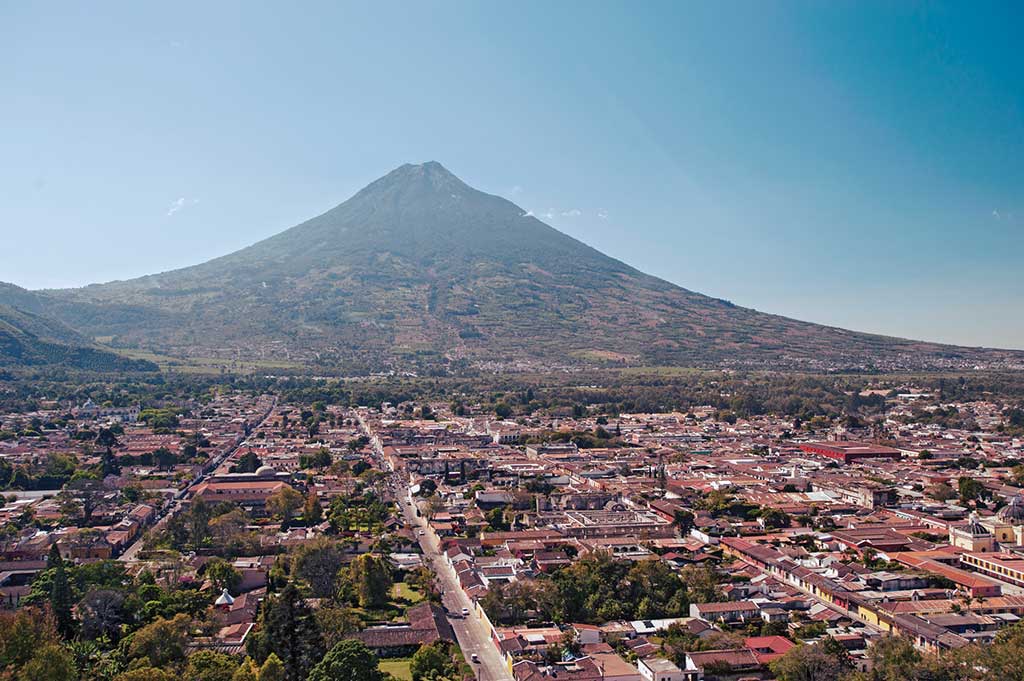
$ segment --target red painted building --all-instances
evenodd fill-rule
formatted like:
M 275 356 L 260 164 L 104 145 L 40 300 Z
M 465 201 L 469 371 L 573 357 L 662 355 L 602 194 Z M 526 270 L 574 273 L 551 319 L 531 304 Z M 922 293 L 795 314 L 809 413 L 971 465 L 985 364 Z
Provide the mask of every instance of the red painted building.
M 824 442 L 798 443 L 799 448 L 805 452 L 825 457 L 848 464 L 860 459 L 899 459 L 901 454 L 898 450 L 891 448 L 869 443 L 850 441 L 839 441 L 835 442 Z

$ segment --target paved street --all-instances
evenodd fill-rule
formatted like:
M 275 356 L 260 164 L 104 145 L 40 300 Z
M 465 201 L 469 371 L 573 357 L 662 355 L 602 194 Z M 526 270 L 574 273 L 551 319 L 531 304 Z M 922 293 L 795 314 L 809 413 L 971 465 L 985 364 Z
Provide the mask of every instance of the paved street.
M 459 586 L 456 574 L 440 554 L 440 542 L 429 527 L 425 517 L 417 516 L 412 503 L 411 490 L 404 479 L 405 473 L 400 469 L 396 471 L 386 457 L 380 446 L 375 442 L 372 447 L 379 467 L 392 473 L 390 485 L 395 498 L 400 504 L 406 523 L 416 532 L 425 562 L 435 571 L 443 593 L 443 603 L 450 614 L 448 619 L 455 633 L 459 645 L 466 659 L 477 672 L 477 678 L 483 681 L 512 681 L 512 676 L 492 642 L 488 628 L 476 615 L 472 603 Z M 372 437 L 372 433 L 360 414 L 359 422 L 364 434 Z M 473 654 L 479 657 L 480 663 L 470 662 Z M 462 617 L 463 608 L 469 610 L 469 616 Z
M 410 503 L 412 497 L 408 495 L 400 500 L 407 523 L 416 530 L 424 558 L 434 569 L 444 593 L 443 602 L 450 613 L 449 619 L 465 657 L 469 662 L 473 653 L 479 655 L 480 663 L 471 665 L 476 669 L 480 681 L 511 681 L 512 677 L 492 642 L 488 628 L 474 613 L 472 603 L 459 586 L 455 572 L 440 554 L 439 540 L 429 529 L 425 517 L 417 517 Z M 461 614 L 464 607 L 471 613 L 464 618 Z

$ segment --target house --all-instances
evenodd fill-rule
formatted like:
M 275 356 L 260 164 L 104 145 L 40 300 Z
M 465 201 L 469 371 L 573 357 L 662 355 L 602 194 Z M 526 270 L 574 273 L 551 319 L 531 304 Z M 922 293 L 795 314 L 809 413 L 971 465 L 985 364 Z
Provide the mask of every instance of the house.
M 765 664 L 783 655 L 796 645 L 793 642 L 782 636 L 764 636 L 762 637 L 749 637 L 744 640 L 744 646 L 753 653 L 760 664 Z
M 666 630 L 674 624 L 686 622 L 685 618 L 663 618 L 665 619 L 642 620 L 637 620 L 630 623 L 637 635 L 643 636 L 656 634 L 658 632 Z
M 641 677 L 646 681 L 687 681 L 696 677 L 682 670 L 675 664 L 669 660 L 663 658 L 649 657 L 650 658 L 639 659 L 637 663 L 637 669 Z
M 201 498 L 210 503 L 227 502 L 250 506 L 263 506 L 268 498 L 287 486 L 286 482 L 267 480 L 253 480 L 249 481 L 227 482 L 203 482 L 195 488 L 194 498 Z
M 423 603 L 409 609 L 406 614 L 408 622 L 397 624 L 390 624 L 368 628 L 348 637 L 361 641 L 376 654 L 380 657 L 400 657 L 413 654 L 421 645 L 433 643 L 438 640 L 455 641 L 455 635 L 441 607 L 431 603 Z
M 113 555 L 113 546 L 103 537 L 91 534 L 74 532 L 58 540 L 58 547 L 62 557 L 66 560 L 85 562 L 110 559 Z
M 471 554 L 458 545 L 454 545 L 445 550 L 445 558 L 449 565 L 454 567 L 456 563 L 463 561 L 471 561 L 473 557 Z
M 547 681 L 552 678 L 561 681 L 603 681 L 605 677 L 602 671 L 594 660 L 590 658 L 580 658 L 572 661 L 553 664 L 539 664 L 531 660 L 522 660 L 512 665 L 512 673 L 515 681 Z
M 575 632 L 577 641 L 582 645 L 595 644 L 601 642 L 602 637 L 600 628 L 594 625 L 578 623 L 571 626 Z
M 613 652 L 605 652 L 603 653 L 594 653 L 590 655 L 593 660 L 603 675 L 604 681 L 644 681 L 637 667 L 627 662 Z
M 739 601 L 735 602 L 721 602 L 690 604 L 690 616 L 699 618 L 709 622 L 722 621 L 726 623 L 743 622 L 760 617 L 759 607 L 751 601 Z
M 721 650 L 686 653 L 687 671 L 696 670 L 696 680 L 721 678 L 726 676 L 743 675 L 748 672 L 754 672 L 760 669 L 761 665 L 754 652 L 746 648 Z

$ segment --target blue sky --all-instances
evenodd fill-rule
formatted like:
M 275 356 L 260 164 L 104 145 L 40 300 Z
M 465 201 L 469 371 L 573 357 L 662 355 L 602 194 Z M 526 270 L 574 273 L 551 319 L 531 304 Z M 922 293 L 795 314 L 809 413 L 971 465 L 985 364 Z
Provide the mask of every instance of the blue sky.
M 20 3 L 0 1 L 0 277 L 31 288 L 81 285 L 172 269 L 232 251 L 324 211 L 400 163 L 438 160 L 473 186 L 508 197 L 556 227 L 634 266 L 692 289 L 766 311 L 861 330 L 961 343 L 1024 348 L 1024 57 L 1019 47 L 1024 11 L 1019 3 L 548 3 L 304 3 L 292 10 L 287 3 Z

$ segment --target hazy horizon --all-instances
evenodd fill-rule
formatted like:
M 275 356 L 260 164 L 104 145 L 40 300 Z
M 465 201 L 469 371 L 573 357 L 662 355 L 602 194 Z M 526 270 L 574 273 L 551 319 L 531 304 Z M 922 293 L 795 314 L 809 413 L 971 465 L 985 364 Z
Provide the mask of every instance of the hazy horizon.
M 761 311 L 866 332 L 970 345 L 1024 348 L 1024 279 L 1019 272 L 1024 236 L 1022 61 L 1012 32 L 1021 19 L 1017 6 L 747 5 L 745 21 L 722 8 L 654 4 L 637 13 L 629 5 L 488 7 L 433 4 L 376 8 L 322 5 L 298 18 L 270 5 L 138 7 L 125 3 L 96 8 L 11 6 L 0 11 L 0 55 L 13 67 L 0 77 L 9 104 L 0 111 L 0 142 L 8 159 L 0 171 L 0 217 L 6 254 L 0 280 L 34 289 L 78 286 L 176 269 L 230 253 L 324 212 L 401 163 L 437 160 L 476 189 L 506 197 L 550 225 L 638 269 L 681 286 Z

